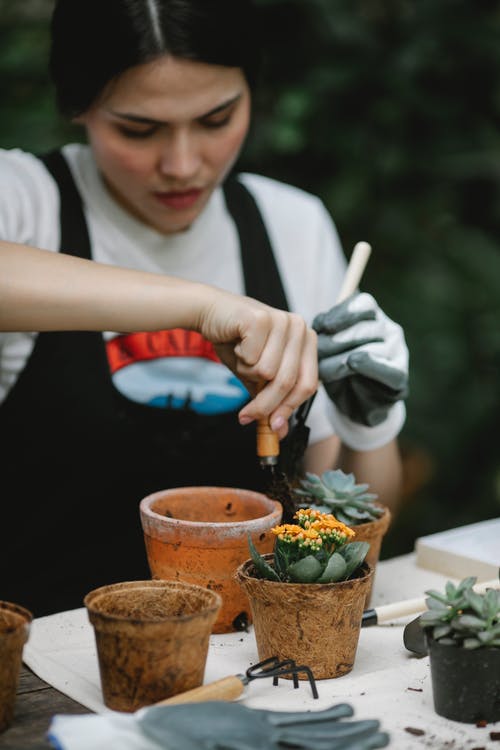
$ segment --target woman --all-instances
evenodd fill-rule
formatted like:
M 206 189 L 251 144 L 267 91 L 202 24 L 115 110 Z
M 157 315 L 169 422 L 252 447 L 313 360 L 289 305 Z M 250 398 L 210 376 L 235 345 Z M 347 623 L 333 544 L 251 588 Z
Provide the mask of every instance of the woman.
M 237 0 L 58 0 L 53 17 L 50 67 L 61 111 L 85 129 L 89 145 L 71 144 L 43 159 L 19 151 L 5 152 L 0 163 L 1 185 L 0 227 L 2 239 L 126 267 L 168 274 L 246 294 L 276 308 L 292 310 L 308 321 L 334 304 L 346 264 L 332 221 L 317 197 L 257 175 L 230 176 L 249 128 L 252 90 L 258 65 L 257 29 L 251 3 Z M 234 415 L 248 400 L 247 388 L 222 365 L 212 346 L 197 332 L 175 329 L 154 333 L 50 333 L 12 337 L 3 343 L 2 452 L 6 459 L 7 496 L 14 497 L 5 517 L 10 539 L 23 538 L 27 556 L 38 561 L 22 596 L 18 560 L 12 586 L 2 593 L 34 608 L 36 614 L 80 605 L 82 595 L 98 584 L 148 575 L 136 507 L 143 495 L 171 485 L 220 484 L 265 489 L 265 478 L 255 458 L 255 434 L 239 425 Z M 396 498 L 401 471 L 396 437 L 404 422 L 403 389 L 356 374 L 383 405 L 374 420 L 351 412 L 344 384 L 352 381 L 348 360 L 337 365 L 336 340 L 346 352 L 386 343 L 385 327 L 396 342 L 396 369 L 405 372 L 405 348 L 403 335 L 370 298 L 353 310 L 339 327 L 337 316 L 319 318 L 323 359 L 334 404 L 322 388 L 311 410 L 306 468 L 317 472 L 339 463 L 372 486 L 387 503 Z M 383 349 L 382 363 L 392 369 L 393 345 Z M 369 333 L 363 334 L 366 317 L 374 321 Z M 99 525 L 92 513 L 99 507 Z

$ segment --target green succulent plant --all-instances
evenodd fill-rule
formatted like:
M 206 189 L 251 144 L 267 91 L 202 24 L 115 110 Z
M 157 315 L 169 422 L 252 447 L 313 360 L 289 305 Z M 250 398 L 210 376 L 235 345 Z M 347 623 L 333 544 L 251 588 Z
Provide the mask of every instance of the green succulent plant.
M 493 647 L 500 648 L 500 590 L 490 589 L 483 593 L 476 593 L 473 589 L 476 577 L 464 578 L 456 587 L 452 582 L 447 582 L 444 593 L 433 590 L 425 591 L 429 598 L 425 600 L 429 609 L 420 616 L 420 624 L 432 639 L 444 645 L 452 645 L 469 649 L 475 649 L 483 647 Z
M 300 489 L 294 490 L 297 496 L 307 498 L 309 506 L 312 502 L 322 512 L 331 513 L 340 521 L 350 526 L 354 526 L 375 520 L 384 514 L 384 509 L 374 503 L 378 495 L 367 492 L 369 484 L 356 484 L 354 474 L 345 474 L 341 469 L 325 471 L 321 476 L 311 473 L 306 473 L 305 479 L 300 480 Z
M 267 561 L 256 549 L 249 534 L 248 541 L 250 552 L 258 577 L 280 582 L 311 583 L 330 583 L 349 579 L 357 571 L 364 561 L 369 548 L 368 542 L 355 542 L 349 541 L 355 535 L 352 530 L 329 514 L 325 514 L 316 509 L 298 509 L 294 517 L 298 524 L 285 524 L 274 527 L 275 541 L 272 564 Z

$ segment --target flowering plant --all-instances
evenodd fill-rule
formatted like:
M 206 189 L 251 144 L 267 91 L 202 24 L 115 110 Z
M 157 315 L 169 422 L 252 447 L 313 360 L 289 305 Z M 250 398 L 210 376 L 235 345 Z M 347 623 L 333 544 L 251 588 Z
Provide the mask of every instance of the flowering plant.
M 355 533 L 352 529 L 336 519 L 333 515 L 309 508 L 300 508 L 294 516 L 298 524 L 286 524 L 275 526 L 271 531 L 276 536 L 272 564 L 259 554 L 249 535 L 248 540 L 251 555 L 258 577 L 281 582 L 316 583 L 328 583 L 346 580 L 358 569 L 365 559 L 370 545 L 366 542 L 352 542 Z

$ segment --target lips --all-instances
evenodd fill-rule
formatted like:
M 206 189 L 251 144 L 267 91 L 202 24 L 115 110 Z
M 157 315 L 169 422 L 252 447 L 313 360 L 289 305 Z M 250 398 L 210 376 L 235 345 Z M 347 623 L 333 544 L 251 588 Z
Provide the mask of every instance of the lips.
M 155 192 L 154 197 L 163 205 L 176 210 L 184 210 L 190 208 L 197 202 L 203 191 L 197 188 L 184 191 L 168 192 Z

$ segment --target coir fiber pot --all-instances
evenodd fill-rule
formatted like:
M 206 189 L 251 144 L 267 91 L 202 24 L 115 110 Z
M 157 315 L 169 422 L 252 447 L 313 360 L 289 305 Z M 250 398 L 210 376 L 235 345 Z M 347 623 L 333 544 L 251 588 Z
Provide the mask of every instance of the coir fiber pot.
M 179 582 L 150 580 L 118 583 L 99 588 L 87 594 L 84 601 L 95 634 L 104 704 L 113 710 L 130 712 L 201 685 L 203 680 L 211 630 L 221 604 L 219 595 L 207 589 Z
M 351 527 L 355 533 L 355 541 L 364 541 L 369 543 L 370 547 L 366 557 L 366 562 L 374 569 L 374 573 L 367 591 L 367 597 L 365 603 L 365 608 L 370 607 L 373 585 L 376 573 L 376 566 L 379 560 L 383 539 L 390 525 L 391 519 L 391 511 L 385 506 L 378 506 L 384 508 L 384 513 L 378 519 L 365 523 L 356 525 Z
M 209 588 L 222 595 L 223 604 L 213 628 L 213 633 L 225 633 L 243 629 L 252 621 L 248 599 L 235 580 L 234 574 L 238 566 L 248 558 L 248 532 L 260 554 L 271 552 L 274 544 L 274 537 L 270 530 L 281 521 L 282 505 L 260 493 L 242 489 L 219 487 L 184 487 L 156 492 L 144 498 L 140 504 L 140 513 L 150 571 L 153 578 L 179 580 Z
M 366 595 L 373 576 L 373 568 L 365 562 L 361 568 L 357 577 L 346 581 L 325 584 L 303 583 L 284 583 L 256 578 L 253 560 L 248 560 L 237 570 L 236 577 L 248 596 L 252 607 L 254 628 L 259 661 L 276 655 L 280 660 L 292 659 L 311 668 L 316 679 L 336 678 L 350 672 L 354 664 Z M 273 555 L 265 555 L 267 562 L 272 563 Z
M 427 638 L 430 661 L 434 707 L 437 714 L 446 718 L 460 722 L 471 723 L 482 721 L 491 722 L 500 721 L 500 648 L 486 648 L 468 649 L 440 643 L 431 638 Z
M 24 644 L 28 640 L 30 625 L 33 617 L 31 612 L 23 607 L 14 603 L 4 601 L 0 601 L 0 732 L 6 730 L 13 721 L 17 687 L 19 678 Z

